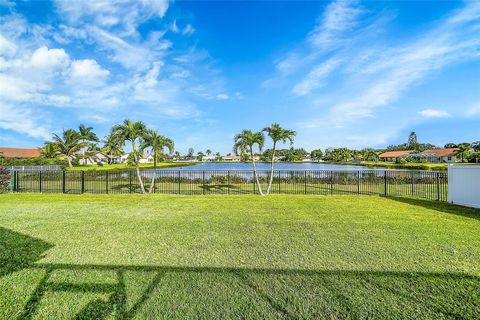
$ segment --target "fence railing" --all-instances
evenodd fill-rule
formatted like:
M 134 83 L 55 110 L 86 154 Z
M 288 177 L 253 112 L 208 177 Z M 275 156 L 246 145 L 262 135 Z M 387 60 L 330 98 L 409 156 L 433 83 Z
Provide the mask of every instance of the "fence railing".
M 328 171 L 324 170 L 294 171 L 275 170 L 273 174 L 271 193 L 276 194 L 317 194 L 321 195 L 358 194 L 417 197 L 440 201 L 447 201 L 447 172 L 377 170 L 353 171 Z M 125 171 L 12 171 L 11 191 L 18 192 L 65 193 L 73 194 L 90 193 L 105 194 L 140 193 L 139 181 L 135 171 Z M 254 194 L 258 191 L 252 171 L 232 170 L 195 171 L 191 170 L 141 170 L 140 174 L 146 190 L 154 193 L 173 194 Z M 266 190 L 270 175 L 270 171 L 258 171 L 259 178 L 262 189 Z

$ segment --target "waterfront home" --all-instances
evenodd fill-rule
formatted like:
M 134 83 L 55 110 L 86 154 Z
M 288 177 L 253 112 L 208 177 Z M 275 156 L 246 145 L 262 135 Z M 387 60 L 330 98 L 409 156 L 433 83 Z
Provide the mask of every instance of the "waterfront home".
M 38 148 L 2 148 L 4 147 L 0 148 L 0 157 L 9 158 L 30 158 L 39 157 L 41 154 Z
M 457 154 L 460 150 L 457 148 L 446 148 L 444 149 L 429 149 L 422 152 L 418 154 L 410 154 L 409 157 L 417 159 L 427 159 L 428 162 L 439 163 L 454 163 L 460 160 Z
M 239 162 L 241 161 L 241 157 L 239 156 L 223 156 L 222 159 L 222 161 L 233 162 Z
M 404 151 L 388 151 L 383 153 L 379 155 L 379 159 L 380 161 L 389 162 L 395 161 L 398 158 L 407 156 L 410 154 L 416 152 L 413 150 L 406 150 Z

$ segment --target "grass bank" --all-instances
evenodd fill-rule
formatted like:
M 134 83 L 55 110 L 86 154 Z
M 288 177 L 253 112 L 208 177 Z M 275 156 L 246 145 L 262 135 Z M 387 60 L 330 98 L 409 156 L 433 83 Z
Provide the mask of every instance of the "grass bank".
M 325 163 L 344 165 L 352 165 L 365 166 L 371 168 L 380 168 L 399 169 L 422 170 L 445 171 L 449 168 L 447 163 L 414 163 L 398 164 L 390 162 L 371 162 L 365 161 L 363 162 L 322 162 Z
M 74 171 L 91 170 L 132 170 L 136 167 L 129 166 L 123 162 L 122 164 L 92 165 L 87 165 L 77 166 L 70 168 L 67 167 L 66 170 Z M 166 168 L 175 167 L 188 166 L 196 164 L 191 162 L 161 162 L 157 164 L 157 168 Z M 140 164 L 140 169 L 149 169 L 154 168 L 154 164 Z
M 249 195 L 234 197 L 213 196 L 107 195 L 54 195 L 16 194 L 0 196 L 0 318 L 56 318 L 108 319 L 123 318 L 187 319 L 192 318 L 212 319 L 345 318 L 418 318 L 425 319 L 454 318 L 480 318 L 480 211 L 434 202 L 361 196 L 276 196 L 262 197 Z

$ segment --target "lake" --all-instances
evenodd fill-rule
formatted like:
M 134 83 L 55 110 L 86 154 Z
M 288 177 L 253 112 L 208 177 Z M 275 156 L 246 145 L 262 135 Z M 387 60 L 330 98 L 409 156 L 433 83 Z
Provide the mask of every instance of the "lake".
M 274 170 L 304 171 L 305 170 L 339 170 L 343 171 L 348 170 L 372 170 L 372 169 L 364 166 L 352 165 L 325 164 L 323 163 L 294 163 L 280 162 L 275 164 Z M 199 171 L 206 170 L 252 170 L 252 163 L 243 163 L 233 162 L 229 163 L 221 162 L 207 162 L 205 163 L 199 163 L 194 165 L 181 167 L 165 168 L 160 170 L 172 171 L 185 170 L 194 170 Z M 270 163 L 256 163 L 258 170 L 270 170 Z

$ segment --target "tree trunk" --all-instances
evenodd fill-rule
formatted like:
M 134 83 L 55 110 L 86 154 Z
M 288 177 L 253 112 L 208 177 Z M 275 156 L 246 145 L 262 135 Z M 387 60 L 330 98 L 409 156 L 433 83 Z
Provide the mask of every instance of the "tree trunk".
M 276 145 L 276 141 L 274 141 L 272 152 L 271 164 L 270 177 L 266 193 L 268 195 L 270 192 L 271 186 L 273 181 L 274 165 L 275 153 Z
M 262 191 L 261 185 L 260 185 L 256 169 L 256 167 L 253 153 L 253 149 L 251 147 L 250 150 L 251 158 L 253 166 L 254 178 L 256 181 L 257 187 L 260 195 L 264 195 Z
M 72 168 L 73 167 L 72 164 L 71 159 L 68 155 L 67 158 L 67 159 L 69 167 Z
M 156 175 L 156 153 L 153 153 L 154 159 L 154 170 L 150 186 L 149 191 L 150 195 L 153 192 L 154 182 Z
M 142 194 L 145 194 L 145 190 L 142 179 L 140 175 L 139 165 L 139 161 L 137 156 L 135 143 L 132 140 L 132 147 L 134 154 L 135 163 L 136 167 L 136 171 L 137 175 L 140 185 Z

